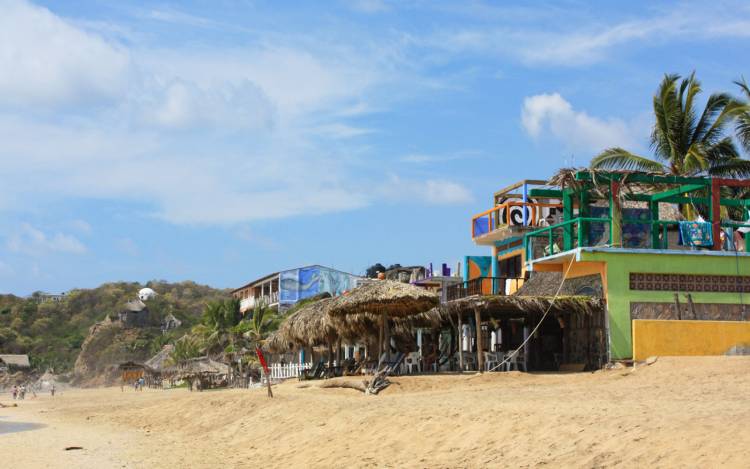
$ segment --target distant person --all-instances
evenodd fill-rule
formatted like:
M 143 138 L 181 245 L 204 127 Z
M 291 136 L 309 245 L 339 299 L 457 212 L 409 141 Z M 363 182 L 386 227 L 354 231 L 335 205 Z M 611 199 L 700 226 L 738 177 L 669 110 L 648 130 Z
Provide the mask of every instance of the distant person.
M 12 399 L 15 400 L 17 399 L 18 393 L 18 388 L 15 384 L 12 388 Z
M 20 400 L 24 400 L 25 399 L 26 389 L 25 385 L 21 385 L 20 390 Z
M 54 397 L 56 390 L 55 386 L 56 385 L 52 384 L 50 390 L 51 397 Z

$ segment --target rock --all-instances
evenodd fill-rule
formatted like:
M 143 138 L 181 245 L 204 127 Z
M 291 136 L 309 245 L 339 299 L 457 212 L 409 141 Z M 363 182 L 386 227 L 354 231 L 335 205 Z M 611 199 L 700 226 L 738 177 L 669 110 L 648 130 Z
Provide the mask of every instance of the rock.
M 750 344 L 738 344 L 735 345 L 725 352 L 725 355 L 732 356 L 739 356 L 750 355 Z

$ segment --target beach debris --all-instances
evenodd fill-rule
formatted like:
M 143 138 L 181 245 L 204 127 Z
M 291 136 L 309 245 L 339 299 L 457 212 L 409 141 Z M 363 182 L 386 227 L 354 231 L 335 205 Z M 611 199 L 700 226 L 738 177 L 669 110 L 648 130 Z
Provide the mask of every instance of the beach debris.
M 64 448 L 65 451 L 78 450 L 83 450 L 84 448 L 80 446 L 69 446 Z
M 0 403 L 0 408 L 16 407 L 18 406 L 17 403 L 7 404 Z
M 750 355 L 750 344 L 738 344 L 730 348 L 725 354 L 729 356 L 737 356 Z
M 651 356 L 646 359 L 645 364 L 648 366 L 653 365 L 658 360 L 658 356 Z

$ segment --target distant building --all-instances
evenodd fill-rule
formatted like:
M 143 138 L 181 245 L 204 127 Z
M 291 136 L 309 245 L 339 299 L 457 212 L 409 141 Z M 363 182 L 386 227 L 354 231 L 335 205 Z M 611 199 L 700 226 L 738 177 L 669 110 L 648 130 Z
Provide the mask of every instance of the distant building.
M 126 327 L 146 327 L 150 325 L 151 321 L 149 310 L 145 304 L 139 298 L 126 303 L 125 309 L 118 314 L 118 320 Z
M 162 333 L 165 333 L 171 330 L 177 329 L 182 325 L 182 321 L 177 318 L 172 314 L 170 313 L 162 320 L 161 327 Z
M 67 294 L 65 291 L 59 294 L 48 293 L 44 292 L 38 292 L 32 296 L 34 300 L 38 303 L 61 302 L 66 298 Z
M 0 354 L 0 370 L 5 372 L 10 371 L 21 370 L 30 368 L 30 364 L 29 360 L 28 355 L 14 354 Z
M 233 296 L 241 301 L 241 309 L 243 313 L 254 308 L 256 304 L 262 302 L 267 306 L 278 306 L 280 310 L 286 309 L 301 300 L 326 292 L 334 296 L 339 295 L 356 287 L 361 277 L 320 265 L 313 265 L 275 272 L 248 283 L 232 292 Z
M 157 296 L 157 294 L 153 289 L 146 287 L 139 290 L 138 296 L 141 301 L 146 301 L 151 299 Z

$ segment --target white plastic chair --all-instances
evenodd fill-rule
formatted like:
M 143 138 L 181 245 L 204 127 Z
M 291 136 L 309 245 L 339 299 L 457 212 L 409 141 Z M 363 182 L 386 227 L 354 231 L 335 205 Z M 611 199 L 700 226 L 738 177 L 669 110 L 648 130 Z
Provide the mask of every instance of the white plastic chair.
M 500 362 L 500 360 L 497 353 L 493 352 L 484 352 L 484 359 L 485 371 L 489 371 L 494 369 Z
M 421 358 L 418 352 L 410 352 L 407 356 L 404 363 L 405 363 L 406 370 L 408 374 L 412 374 L 416 369 L 416 372 L 421 372 Z
M 521 350 L 511 351 L 504 356 L 506 361 L 505 366 L 506 371 L 510 371 L 513 367 L 516 371 L 520 371 L 520 366 L 522 366 L 525 373 L 527 370 L 525 361 L 525 357 L 523 349 L 519 349 Z

